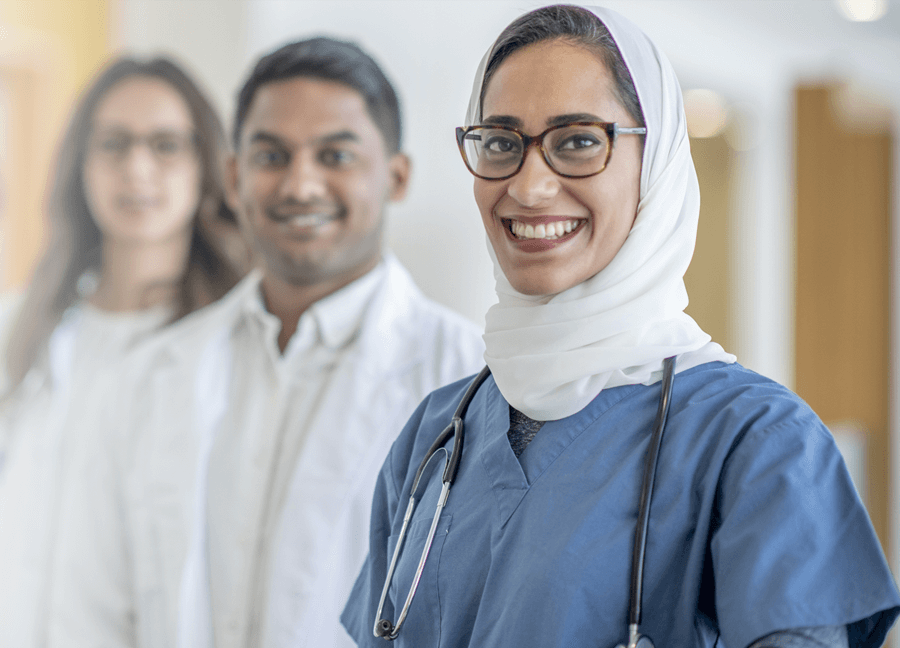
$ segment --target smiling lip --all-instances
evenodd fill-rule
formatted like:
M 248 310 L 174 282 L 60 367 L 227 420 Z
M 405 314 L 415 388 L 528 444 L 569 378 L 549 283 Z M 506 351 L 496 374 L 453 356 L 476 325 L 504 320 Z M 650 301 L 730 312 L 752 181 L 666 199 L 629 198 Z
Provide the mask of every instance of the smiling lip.
M 499 217 L 508 238 L 523 252 L 538 252 L 551 249 L 570 240 L 581 230 L 587 219 L 564 216 L 538 216 L 534 217 Z

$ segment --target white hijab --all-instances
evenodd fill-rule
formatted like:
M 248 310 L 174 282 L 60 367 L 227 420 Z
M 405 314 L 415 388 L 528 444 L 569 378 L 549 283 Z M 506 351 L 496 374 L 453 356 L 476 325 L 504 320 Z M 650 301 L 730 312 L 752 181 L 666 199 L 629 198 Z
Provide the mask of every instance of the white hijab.
M 504 397 L 513 406 L 535 420 L 559 420 L 580 411 L 605 388 L 633 384 L 651 384 L 661 379 L 663 359 L 677 354 L 676 373 L 710 361 L 734 362 L 736 358 L 722 349 L 683 311 L 689 302 L 683 279 L 693 254 L 700 206 L 699 186 L 691 156 L 680 87 L 670 62 L 642 31 L 619 14 L 603 8 L 588 7 L 608 27 L 633 77 L 647 126 L 637 218 L 623 246 L 607 267 L 591 278 L 557 295 L 532 297 L 514 290 L 503 272 L 489 243 L 499 301 L 486 315 L 485 358 Z M 480 120 L 479 96 L 489 50 L 479 66 L 466 120 L 468 126 Z

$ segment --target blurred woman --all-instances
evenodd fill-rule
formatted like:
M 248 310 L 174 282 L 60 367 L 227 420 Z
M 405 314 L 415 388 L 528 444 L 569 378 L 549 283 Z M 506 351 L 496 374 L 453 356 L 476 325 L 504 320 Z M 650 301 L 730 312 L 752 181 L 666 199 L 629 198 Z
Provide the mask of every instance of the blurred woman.
M 113 376 L 126 352 L 154 331 L 219 298 L 238 281 L 241 252 L 231 212 L 225 207 L 221 176 L 225 139 L 217 113 L 192 80 L 177 65 L 161 57 L 146 63 L 125 57 L 114 62 L 99 74 L 75 110 L 59 151 L 48 204 L 49 242 L 28 289 L 9 318 L 0 406 L 0 588 L 0 646 L 31 646 L 42 645 L 57 522 L 72 475 L 73 458 L 96 426 L 96 416 L 116 394 L 99 388 L 102 378 Z
M 900 598 L 868 518 L 829 432 L 806 404 L 784 387 L 742 367 L 683 312 L 688 300 L 682 279 L 693 254 L 701 198 L 690 152 L 680 88 L 669 61 L 641 31 L 618 14 L 599 8 L 553 6 L 527 13 L 502 31 L 478 73 L 466 125 L 456 132 L 494 260 L 498 302 L 486 315 L 486 372 L 432 393 L 414 414 L 387 457 L 375 492 L 369 554 L 341 620 L 360 646 L 438 647 L 501 646 L 636 648 L 666 647 L 795 648 L 879 646 L 900 610 Z

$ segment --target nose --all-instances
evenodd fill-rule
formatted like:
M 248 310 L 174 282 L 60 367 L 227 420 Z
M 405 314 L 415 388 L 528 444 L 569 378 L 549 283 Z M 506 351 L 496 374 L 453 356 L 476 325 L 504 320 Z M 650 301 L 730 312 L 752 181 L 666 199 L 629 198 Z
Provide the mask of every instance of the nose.
M 539 207 L 544 203 L 556 196 L 560 188 L 559 177 L 547 164 L 539 150 L 532 150 L 528 149 L 526 153 L 522 166 L 518 173 L 511 178 L 506 192 L 520 204 L 527 207 Z
M 130 179 L 138 181 L 151 179 L 158 170 L 160 166 L 149 145 L 144 142 L 135 142 L 128 150 L 121 162 L 122 167 Z
M 307 202 L 324 197 L 326 184 L 323 171 L 311 153 L 297 151 L 293 156 L 280 185 L 280 193 L 282 198 L 289 198 L 301 202 Z

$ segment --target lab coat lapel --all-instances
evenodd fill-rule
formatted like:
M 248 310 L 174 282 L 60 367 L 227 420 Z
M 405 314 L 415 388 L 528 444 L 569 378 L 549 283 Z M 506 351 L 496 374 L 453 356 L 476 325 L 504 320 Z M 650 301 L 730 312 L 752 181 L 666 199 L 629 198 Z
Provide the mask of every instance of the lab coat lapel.
M 151 365 L 140 372 L 150 377 L 146 396 L 137 400 L 138 404 L 147 404 L 147 411 L 132 412 L 129 419 L 140 423 L 145 433 L 138 435 L 138 445 L 132 455 L 137 460 L 133 475 L 125 478 L 137 485 L 131 498 L 134 503 L 136 556 L 152 557 L 136 563 L 139 604 L 147 626 L 144 631 L 158 637 L 157 641 L 140 645 L 172 645 L 173 640 L 180 641 L 188 629 L 192 634 L 199 625 L 209 621 L 195 617 L 198 597 L 208 592 L 207 557 L 198 545 L 205 537 L 205 450 L 213 438 L 226 405 L 231 359 L 229 339 L 242 293 L 253 279 L 249 277 L 234 292 L 217 303 L 192 315 L 162 332 L 155 342 L 159 349 Z M 201 580 L 189 580 L 185 566 L 190 561 L 202 563 Z
M 271 463 L 271 451 L 277 431 L 278 387 L 269 370 L 260 374 L 257 368 L 232 366 L 226 388 L 229 411 L 226 416 L 220 417 L 209 455 L 206 488 L 206 519 L 208 523 L 207 554 L 209 563 L 213 626 L 218 648 L 226 648 L 242 645 L 247 635 L 249 611 L 255 594 L 252 570 L 263 567 L 256 564 L 264 528 L 265 500 Z M 265 399 L 250 403 L 244 396 L 249 393 L 245 387 L 250 380 L 266 380 Z M 257 408 L 264 410 L 262 418 L 253 415 Z M 238 352 L 232 362 L 238 361 Z
M 198 363 L 193 396 L 194 412 L 194 424 L 197 431 L 197 467 L 194 473 L 194 487 L 190 515 L 192 529 L 187 562 L 181 579 L 179 611 L 178 648 L 200 648 L 212 644 L 212 609 L 210 595 L 210 575 L 208 555 L 207 484 L 209 457 L 216 432 L 227 407 L 232 359 L 231 349 L 228 343 L 228 330 L 222 329 L 207 347 Z

